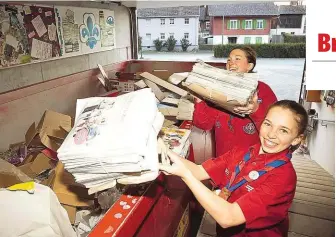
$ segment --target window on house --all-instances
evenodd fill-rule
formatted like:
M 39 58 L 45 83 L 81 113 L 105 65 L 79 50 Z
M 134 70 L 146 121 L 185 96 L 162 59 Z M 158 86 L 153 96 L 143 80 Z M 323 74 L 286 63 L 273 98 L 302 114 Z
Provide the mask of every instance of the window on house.
M 209 28 L 210 30 L 210 22 L 207 22 L 205 23 L 207 31 Z
M 151 40 L 151 34 L 150 33 L 146 33 L 146 40 Z
M 151 19 L 146 19 L 146 24 L 150 24 L 151 23 Z
M 163 40 L 165 39 L 165 33 L 160 33 L 160 39 Z
M 189 18 L 185 18 L 184 20 L 185 24 L 189 24 Z
M 165 25 L 165 19 L 163 18 L 164 19 L 160 19 L 160 23 L 161 25 Z
M 228 43 L 231 44 L 236 44 L 237 42 L 237 37 L 228 37 Z
M 296 34 L 294 33 L 296 32 L 291 32 L 292 35 Z
M 174 18 L 171 18 L 170 21 L 170 25 L 173 25 L 174 23 Z
M 185 39 L 189 39 L 189 33 L 184 33 L 184 37 Z
M 238 21 L 236 20 L 230 20 L 229 25 L 229 29 L 238 29 Z
M 174 33 L 169 33 L 170 38 L 171 37 L 174 37 Z
M 252 20 L 245 20 L 245 29 L 252 29 Z
M 263 25 L 264 20 L 257 20 L 256 27 L 256 29 L 263 29 L 264 27 L 264 23 Z
M 244 40 L 244 44 L 250 44 L 251 42 L 251 37 L 245 37 Z
M 262 37 L 256 37 L 256 44 L 261 44 L 262 42 Z

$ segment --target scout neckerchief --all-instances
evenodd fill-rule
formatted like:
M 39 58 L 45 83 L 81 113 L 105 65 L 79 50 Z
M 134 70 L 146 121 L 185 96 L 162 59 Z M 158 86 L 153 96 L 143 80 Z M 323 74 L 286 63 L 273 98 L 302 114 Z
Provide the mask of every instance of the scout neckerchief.
M 285 158 L 281 158 L 273 161 L 266 164 L 264 168 L 258 171 L 251 171 L 247 176 L 243 176 L 240 180 L 240 181 L 233 185 L 233 183 L 240 172 L 246 163 L 250 160 L 251 156 L 250 150 L 249 152 L 244 155 L 243 160 L 236 165 L 234 172 L 232 172 L 231 178 L 227 184 L 221 191 L 219 194 L 219 196 L 226 200 L 230 197 L 231 193 L 246 183 L 250 182 L 257 179 L 261 176 L 272 170 L 281 166 L 285 164 L 290 160 L 292 156 L 291 153 L 287 153 Z

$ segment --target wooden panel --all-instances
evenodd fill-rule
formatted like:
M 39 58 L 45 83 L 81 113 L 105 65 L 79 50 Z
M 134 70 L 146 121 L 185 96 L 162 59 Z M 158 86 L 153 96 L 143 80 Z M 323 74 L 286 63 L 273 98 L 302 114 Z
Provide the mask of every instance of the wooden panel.
M 306 95 L 306 101 L 309 102 L 321 102 L 320 96 L 321 92 L 321 90 L 307 90 Z
M 308 182 L 306 182 L 303 178 L 303 181 L 297 181 L 297 187 L 304 187 L 314 189 L 323 190 L 331 192 L 335 192 L 335 188 L 332 186 L 317 184 L 312 183 Z
M 332 207 L 336 206 L 335 205 L 335 199 L 331 198 L 322 197 L 309 194 L 307 194 L 296 192 L 294 198 L 299 200 L 308 201 L 315 203 L 318 203 L 331 206 Z
M 293 213 L 289 213 L 290 222 L 290 226 L 289 230 L 296 233 L 303 235 L 311 236 L 316 237 L 334 237 L 335 235 L 335 225 L 334 221 L 330 221 L 312 217 L 297 214 Z
M 303 187 L 297 187 L 296 190 L 297 193 L 307 194 L 314 195 L 316 196 L 329 198 L 334 199 L 335 197 L 335 196 L 334 192 L 326 191 L 322 190 L 314 189 Z
M 315 217 L 323 219 L 325 219 L 333 221 L 335 220 L 335 208 L 332 208 L 328 206 L 316 206 L 309 202 L 300 201 L 298 200 L 299 201 L 294 201 L 289 211 L 293 213 L 306 215 L 308 216 Z

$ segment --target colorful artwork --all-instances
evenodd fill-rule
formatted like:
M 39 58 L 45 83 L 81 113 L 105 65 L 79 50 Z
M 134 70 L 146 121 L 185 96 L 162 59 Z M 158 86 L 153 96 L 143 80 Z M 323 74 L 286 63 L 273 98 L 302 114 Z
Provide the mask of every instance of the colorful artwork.
M 99 23 L 101 27 L 101 46 L 104 47 L 109 47 L 114 46 L 115 42 L 115 36 L 114 17 L 112 16 L 107 16 L 105 19 L 104 14 L 105 16 L 104 11 L 99 11 Z
M 54 57 L 65 56 L 65 55 L 72 56 L 112 49 L 116 47 L 115 40 L 115 23 L 114 12 L 109 10 L 102 10 L 89 8 L 69 7 L 62 6 L 53 8 L 44 6 L 0 4 L 0 67 L 4 67 L 26 63 L 39 60 L 47 60 Z
M 27 63 L 31 61 L 29 44 L 27 35 L 24 27 L 23 18 L 23 14 L 24 14 L 22 6 L 4 5 L 0 7 L 0 67 L 12 66 L 13 65 Z
M 91 48 L 89 49 L 93 49 L 97 43 L 100 39 L 100 26 L 96 24 L 95 18 L 94 14 L 90 13 L 85 13 L 83 16 L 83 23 L 80 27 L 80 39 L 82 43 L 87 43 L 85 44 Z
M 113 108 L 114 102 L 110 103 L 104 100 L 100 103 L 100 104 L 88 107 L 85 108 L 82 113 L 78 119 L 78 122 L 76 123 L 75 132 L 73 136 L 74 138 L 74 142 L 77 146 L 93 139 L 100 134 L 100 128 L 101 126 L 106 124 L 106 120 L 104 116 L 103 115 L 103 111 L 106 110 Z
M 56 19 L 55 18 L 54 8 L 50 7 L 32 6 L 24 6 L 24 15 L 23 19 L 30 48 L 30 54 L 32 58 L 42 60 L 60 56 L 60 47 L 57 35 Z

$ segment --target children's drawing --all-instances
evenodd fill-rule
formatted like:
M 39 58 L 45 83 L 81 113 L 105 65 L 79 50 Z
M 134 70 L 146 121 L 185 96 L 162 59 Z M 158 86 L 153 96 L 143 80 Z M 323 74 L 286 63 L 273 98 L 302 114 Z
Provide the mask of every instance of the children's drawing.
M 85 108 L 79 118 L 75 128 L 75 132 L 73 136 L 74 138 L 74 143 L 77 145 L 83 144 L 85 142 L 93 139 L 100 134 L 100 129 L 99 131 L 100 126 L 105 125 L 106 123 L 106 119 L 104 115 L 104 111 L 108 110 L 112 108 L 113 108 L 114 102 L 109 102 L 105 100 L 103 100 L 100 104 L 88 107 Z
M 90 13 L 85 13 L 83 16 L 83 23 L 80 27 L 80 38 L 82 43 L 87 43 L 85 44 L 91 48 L 92 50 L 100 39 L 100 27 L 96 23 L 94 14 Z

